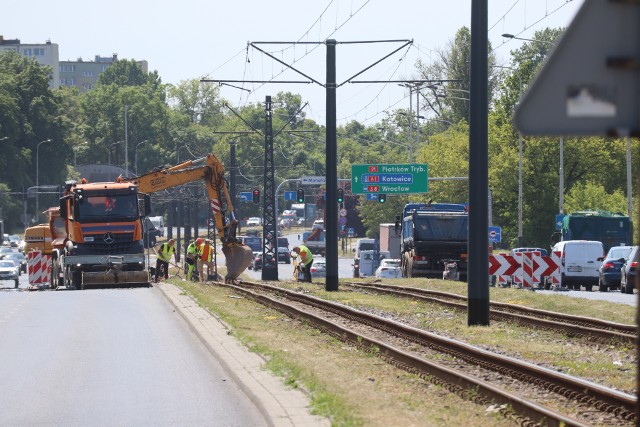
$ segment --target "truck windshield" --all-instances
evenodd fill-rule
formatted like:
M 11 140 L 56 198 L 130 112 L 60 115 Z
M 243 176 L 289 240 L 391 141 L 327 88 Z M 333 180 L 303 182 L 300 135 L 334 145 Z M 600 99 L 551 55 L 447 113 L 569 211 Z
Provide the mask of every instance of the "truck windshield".
M 82 197 L 78 202 L 79 211 L 78 220 L 98 220 L 107 217 L 111 220 L 130 221 L 138 218 L 138 213 L 137 196 L 134 194 L 128 194 L 124 195 L 104 196 L 92 196 L 90 195 Z
M 467 226 L 468 216 L 435 217 L 419 216 L 415 220 L 415 238 L 419 240 L 456 240 L 465 241 L 467 238 Z

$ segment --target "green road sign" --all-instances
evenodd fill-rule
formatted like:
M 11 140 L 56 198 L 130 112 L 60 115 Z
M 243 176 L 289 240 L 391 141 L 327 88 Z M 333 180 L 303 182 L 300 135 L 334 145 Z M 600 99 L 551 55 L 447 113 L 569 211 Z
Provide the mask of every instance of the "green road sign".
M 352 167 L 352 193 L 357 194 L 383 193 L 389 195 L 389 194 L 428 193 L 428 164 L 398 164 L 376 165 L 358 165 L 354 164 Z

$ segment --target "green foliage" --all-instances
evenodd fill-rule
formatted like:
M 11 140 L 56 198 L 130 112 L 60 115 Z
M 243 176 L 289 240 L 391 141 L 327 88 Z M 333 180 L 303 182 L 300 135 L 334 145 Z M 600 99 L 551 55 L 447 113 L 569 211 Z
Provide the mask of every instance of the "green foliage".
M 627 213 L 627 199 L 621 190 L 616 190 L 612 193 L 607 193 L 604 186 L 588 181 L 585 182 L 576 184 L 565 198 L 565 212 L 569 213 L 577 211 L 592 210 L 599 210 L 610 211 L 616 213 Z

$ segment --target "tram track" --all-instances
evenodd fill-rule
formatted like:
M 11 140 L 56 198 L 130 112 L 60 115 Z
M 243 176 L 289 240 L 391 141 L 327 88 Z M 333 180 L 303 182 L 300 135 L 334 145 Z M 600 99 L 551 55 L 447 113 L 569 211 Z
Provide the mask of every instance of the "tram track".
M 308 323 L 333 336 L 370 352 L 399 367 L 438 384 L 470 400 L 498 405 L 500 412 L 524 425 L 634 425 L 636 397 L 571 376 L 482 349 L 339 304 L 270 285 L 245 281 L 241 286 L 219 284 L 258 302 Z M 522 397 L 535 395 L 536 399 Z
M 587 317 L 566 314 L 531 308 L 513 304 L 497 302 L 490 302 L 490 316 L 492 320 L 513 322 L 519 325 L 540 329 L 545 329 L 564 333 L 570 336 L 575 336 L 607 342 L 616 341 L 623 343 L 634 344 L 637 338 L 636 326 L 623 324 Z M 423 302 L 439 304 L 456 310 L 467 311 L 467 298 L 456 294 L 411 287 L 405 287 L 375 283 L 368 284 L 352 282 L 348 282 L 344 284 L 355 289 L 406 298 L 419 300 Z

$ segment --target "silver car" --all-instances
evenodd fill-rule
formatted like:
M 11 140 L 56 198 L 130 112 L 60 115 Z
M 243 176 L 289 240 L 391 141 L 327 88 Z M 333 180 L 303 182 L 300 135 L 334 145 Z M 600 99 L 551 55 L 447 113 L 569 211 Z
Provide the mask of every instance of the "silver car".
M 313 259 L 313 263 L 311 269 L 311 274 L 312 278 L 317 277 L 326 277 L 326 262 L 324 259 L 320 260 Z
M 0 260 L 0 280 L 9 280 L 14 281 L 14 287 L 18 289 L 19 283 L 19 266 L 14 262 L 10 260 Z

